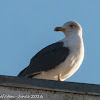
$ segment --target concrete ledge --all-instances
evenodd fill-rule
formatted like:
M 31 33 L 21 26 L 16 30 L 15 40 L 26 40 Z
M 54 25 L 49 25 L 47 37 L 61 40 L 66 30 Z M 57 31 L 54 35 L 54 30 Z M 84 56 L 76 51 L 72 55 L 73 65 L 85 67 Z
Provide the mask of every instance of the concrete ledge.
M 10 93 L 10 95 L 14 95 L 20 93 L 25 95 L 25 93 L 28 94 L 36 93 L 36 95 L 38 91 L 39 94 L 45 95 L 45 97 L 40 99 L 45 100 L 51 100 L 50 98 L 52 97 L 52 100 L 56 100 L 55 99 L 55 94 L 56 96 L 58 95 L 60 99 L 56 99 L 59 100 L 100 100 L 100 85 L 92 84 L 77 83 L 69 82 L 64 82 L 48 80 L 37 79 L 23 78 L 8 76 L 2 76 L 1 74 L 0 79 L 0 96 L 2 96 L 4 94 Z M 90 98 L 90 97 L 93 99 L 85 99 L 86 96 Z M 14 100 L 16 100 L 19 98 L 12 98 Z M 4 97 L 0 99 L 0 100 L 4 100 Z M 37 100 L 41 100 L 38 98 L 34 99 Z M 28 98 L 26 99 L 24 100 L 31 100 Z M 67 98 L 68 99 L 61 99 L 63 98 Z M 81 97 L 82 97 L 81 99 L 77 99 Z M 11 100 L 11 97 L 10 99 L 7 100 Z M 26 90 L 27 92 L 27 93 L 25 92 Z M 73 98 L 75 99 L 70 99 Z M 23 100 L 25 99 L 20 99 Z M 13 94 L 12 92 L 13 90 Z M 54 99 L 53 98 L 54 95 Z M 60 98 L 61 96 L 62 98 Z

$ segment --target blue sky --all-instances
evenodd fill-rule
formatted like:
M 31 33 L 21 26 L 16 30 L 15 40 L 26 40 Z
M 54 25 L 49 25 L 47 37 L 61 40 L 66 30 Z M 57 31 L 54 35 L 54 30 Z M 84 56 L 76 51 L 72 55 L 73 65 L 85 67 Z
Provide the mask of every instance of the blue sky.
M 83 29 L 83 34 L 85 49 L 85 57 L 81 67 L 79 69 L 75 74 L 65 81 L 78 82 L 87 83 L 100 84 L 100 0 L 48 0 L 1 0 L 0 3 L 0 75 L 4 75 L 15 76 L 23 69 L 28 66 L 31 58 L 40 50 L 46 46 L 52 43 L 56 42 L 60 40 L 64 37 L 63 33 L 59 32 L 54 32 L 54 28 L 57 26 L 62 26 L 65 22 L 70 21 L 76 21 L 81 24 L 81 25 Z

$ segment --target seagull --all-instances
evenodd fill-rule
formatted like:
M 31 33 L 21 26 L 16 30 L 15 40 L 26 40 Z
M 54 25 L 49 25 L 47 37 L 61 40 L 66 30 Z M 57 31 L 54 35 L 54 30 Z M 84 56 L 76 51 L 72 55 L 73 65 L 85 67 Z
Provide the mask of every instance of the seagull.
M 82 35 L 82 29 L 80 24 L 76 22 L 72 21 L 70 21 L 66 23 L 61 27 L 57 27 L 53 30 L 56 31 L 60 31 L 64 33 L 65 36 L 66 37 L 61 40 L 46 47 L 41 50 L 32 58 L 28 67 L 27 67 L 19 73 L 18 77 L 23 77 L 34 78 L 43 79 L 52 80 L 63 81 L 70 77 L 71 76 L 78 70 L 81 65 L 84 58 L 84 47 Z

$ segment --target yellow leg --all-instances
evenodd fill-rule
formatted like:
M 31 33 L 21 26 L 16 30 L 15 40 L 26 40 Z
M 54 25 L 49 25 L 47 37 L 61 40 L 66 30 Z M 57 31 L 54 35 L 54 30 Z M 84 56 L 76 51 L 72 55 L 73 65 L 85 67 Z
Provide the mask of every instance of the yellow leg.
M 61 74 L 59 74 L 58 77 L 58 81 L 61 81 Z

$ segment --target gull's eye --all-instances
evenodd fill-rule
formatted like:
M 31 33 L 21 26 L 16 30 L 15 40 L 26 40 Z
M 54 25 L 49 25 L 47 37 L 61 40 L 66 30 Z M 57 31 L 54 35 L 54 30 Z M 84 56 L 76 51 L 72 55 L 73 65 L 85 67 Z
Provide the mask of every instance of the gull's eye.
M 72 25 L 68 25 L 72 28 L 75 26 L 71 24 Z

